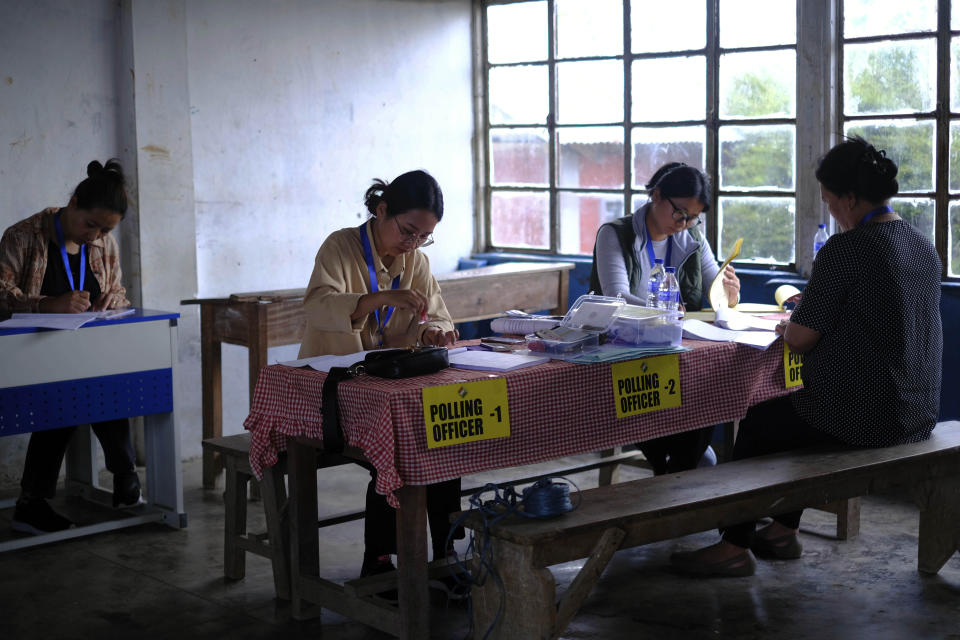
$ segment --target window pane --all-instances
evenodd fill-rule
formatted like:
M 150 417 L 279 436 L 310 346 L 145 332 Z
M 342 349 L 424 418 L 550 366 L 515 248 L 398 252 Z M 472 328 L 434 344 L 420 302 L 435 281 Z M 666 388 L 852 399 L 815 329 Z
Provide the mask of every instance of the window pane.
M 624 168 L 623 163 L 623 127 L 585 127 L 583 128 L 562 128 L 557 131 L 559 146 L 559 187 L 622 188 Z
M 960 122 L 956 121 L 952 121 L 950 125 L 949 177 L 949 189 L 953 192 L 960 191 Z
M 543 65 L 533 66 L 505 67 L 491 68 L 489 72 L 489 116 L 491 124 L 538 124 L 546 122 L 549 107 L 548 98 L 548 80 L 547 67 Z
M 558 122 L 570 124 L 623 122 L 623 66 L 621 61 L 605 61 L 557 63 L 558 103 Z
M 759 263 L 792 264 L 795 260 L 795 200 L 791 198 L 728 198 L 721 197 L 719 201 L 719 260 L 729 254 L 738 238 L 743 237 L 743 244 L 738 260 Z
M 960 122 L 955 120 L 950 123 L 950 191 L 960 191 Z
M 787 44 L 793 44 L 797 42 L 796 9 L 795 0 L 765 0 L 761 2 L 754 0 L 720 0 L 719 10 L 720 30 L 720 46 L 726 48 Z
M 911 224 L 916 230 L 927 237 L 933 244 L 934 240 L 935 204 L 933 200 L 925 198 L 891 198 L 891 207 L 907 222 Z
M 949 208 L 948 263 L 948 275 L 960 277 L 960 203 L 952 202 Z
M 911 0 L 907 2 L 900 0 L 843 0 L 843 13 L 844 36 L 848 38 L 852 37 L 893 34 L 936 30 L 937 16 L 936 9 L 938 0 Z
M 720 187 L 726 189 L 794 189 L 795 127 L 788 125 L 773 125 L 769 126 L 721 126 L 719 134 L 720 154 Z
M 564 254 L 573 254 L 592 255 L 597 230 L 601 224 L 624 215 L 624 199 L 622 193 L 590 194 L 559 192 L 559 201 L 561 237 L 559 251 Z
M 955 37 L 951 39 L 950 86 L 951 110 L 955 112 L 960 110 L 960 38 Z M 954 7 L 960 6 L 960 2 L 955 2 Z
M 730 54 L 722 55 L 720 59 L 719 74 L 720 108 L 721 117 L 794 117 L 796 110 L 796 53 L 792 50 L 785 51 Z
M 951 30 L 960 30 L 960 3 L 955 1 L 951 3 Z
M 514 185 L 549 186 L 549 155 L 547 130 L 542 128 L 528 129 L 490 129 L 490 143 L 491 185 Z
M 692 50 L 704 48 L 706 43 L 706 3 L 702 0 L 671 0 L 668 10 L 662 10 L 660 3 L 644 3 L 635 1 L 631 3 L 631 48 L 634 53 Z M 651 19 L 651 6 L 658 8 L 655 19 Z
M 546 60 L 548 55 L 547 38 L 547 3 L 543 1 L 489 6 L 486 13 L 487 19 L 488 60 L 492 63 L 502 63 Z
M 936 42 L 932 38 L 918 41 L 873 43 L 858 45 L 848 45 L 844 47 L 844 113 L 851 115 L 861 114 L 904 113 L 918 111 L 932 111 L 935 103 L 936 71 Z
M 706 60 L 704 56 L 692 56 L 633 61 L 632 69 L 632 121 L 637 122 L 649 122 L 692 120 L 704 120 L 706 111 Z M 651 91 L 664 98 L 651 99 Z
M 848 123 L 846 127 L 846 135 L 860 135 L 877 148 L 885 151 L 888 157 L 896 163 L 899 169 L 897 177 L 899 184 L 900 192 L 933 191 L 934 139 L 934 125 L 932 121 L 875 121 L 867 123 L 863 122 Z
M 706 142 L 706 131 L 704 127 L 678 127 L 656 128 L 635 127 L 632 131 L 632 163 L 633 173 L 632 184 L 634 188 L 642 188 L 659 167 L 669 162 L 678 161 L 703 170 Z
M 491 195 L 491 231 L 492 243 L 497 246 L 540 249 L 550 249 L 549 231 L 549 195 L 543 192 L 501 192 L 493 191 Z
M 620 55 L 623 51 L 623 8 L 621 0 L 593 0 L 586 2 L 579 0 L 558 0 L 556 4 L 557 12 L 557 56 L 561 58 L 609 55 Z

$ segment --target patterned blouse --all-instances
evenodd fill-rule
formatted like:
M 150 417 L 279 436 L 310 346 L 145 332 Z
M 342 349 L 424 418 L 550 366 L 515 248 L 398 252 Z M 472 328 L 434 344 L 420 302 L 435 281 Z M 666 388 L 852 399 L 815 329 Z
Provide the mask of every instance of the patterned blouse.
M 820 341 L 804 356 L 803 371 L 804 388 L 793 395 L 794 407 L 810 425 L 855 446 L 883 446 L 923 440 L 929 436 L 938 418 L 941 386 L 942 330 L 940 311 L 941 263 L 931 242 L 903 220 L 863 225 L 831 237 L 815 257 L 812 275 L 790 320 L 821 333 Z
M 48 260 L 48 244 L 52 241 L 56 242 L 56 234 L 53 220 L 58 208 L 53 206 L 7 228 L 0 240 L 0 311 L 11 312 L 39 312 L 39 301 L 44 297 L 40 292 Z M 108 234 L 86 245 L 88 264 L 98 283 L 103 294 L 118 294 L 121 298 L 113 307 L 123 307 L 131 305 L 125 296 L 125 289 L 122 285 L 118 245 L 112 235 Z

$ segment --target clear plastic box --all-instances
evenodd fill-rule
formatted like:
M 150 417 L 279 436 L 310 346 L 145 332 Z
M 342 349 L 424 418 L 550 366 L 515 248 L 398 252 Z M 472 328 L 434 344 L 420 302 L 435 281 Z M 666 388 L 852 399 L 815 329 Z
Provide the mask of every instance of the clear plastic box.
M 607 332 L 607 342 L 615 344 L 646 347 L 659 346 L 679 346 L 682 340 L 682 316 L 680 312 L 661 309 L 654 309 L 632 305 L 624 305 L 618 313 Z
M 584 295 L 579 297 L 569 310 L 558 328 L 540 331 L 526 336 L 527 347 L 530 351 L 565 356 L 570 356 L 599 345 L 599 335 L 608 330 L 625 304 L 622 298 L 592 295 Z

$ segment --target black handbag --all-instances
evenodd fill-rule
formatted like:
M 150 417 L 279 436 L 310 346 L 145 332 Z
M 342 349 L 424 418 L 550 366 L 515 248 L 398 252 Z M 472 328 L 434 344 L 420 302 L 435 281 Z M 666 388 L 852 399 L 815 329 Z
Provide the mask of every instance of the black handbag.
M 425 346 L 399 349 L 376 350 L 367 354 L 364 360 L 347 367 L 332 367 L 322 387 L 321 407 L 323 431 L 323 448 L 326 453 L 341 453 L 345 445 L 340 423 L 337 389 L 340 382 L 361 375 L 370 375 L 387 378 L 403 378 L 430 374 L 449 367 L 448 349 L 442 347 Z

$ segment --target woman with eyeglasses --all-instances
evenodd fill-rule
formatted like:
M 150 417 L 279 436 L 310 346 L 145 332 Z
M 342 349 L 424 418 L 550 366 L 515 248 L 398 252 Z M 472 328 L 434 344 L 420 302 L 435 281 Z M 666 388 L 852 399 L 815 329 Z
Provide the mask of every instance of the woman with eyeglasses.
M 710 199 L 709 180 L 700 170 L 679 162 L 671 162 L 660 167 L 646 185 L 650 199 L 634 213 L 602 225 L 597 233 L 590 282 L 591 289 L 606 296 L 621 296 L 630 304 L 646 306 L 646 285 L 656 258 L 663 259 L 664 267 L 675 267 L 681 295 L 680 303 L 686 310 L 700 310 L 705 293 L 719 272 L 719 266 L 709 245 L 698 230 L 700 215 L 708 210 Z M 715 464 L 716 459 L 709 445 L 713 426 L 637 443 L 657 475 L 695 468 L 700 464 Z M 732 266 L 728 266 L 722 277 L 730 307 L 738 301 L 740 284 Z
M 298 357 L 347 354 L 384 347 L 405 347 L 420 344 L 439 346 L 452 345 L 458 337 L 425 254 L 417 249 L 433 244 L 432 232 L 443 217 L 443 194 L 437 181 L 425 171 L 417 170 L 402 174 L 390 182 L 375 180 L 365 193 L 364 203 L 371 217 L 358 227 L 344 228 L 331 234 L 320 247 L 304 300 L 306 328 Z M 361 573 L 362 577 L 394 570 L 390 555 L 396 553 L 395 511 L 375 489 L 376 477 L 373 465 L 364 465 L 373 474 L 366 495 L 365 549 Z M 427 489 L 427 508 L 435 559 L 445 557 L 450 512 L 460 511 L 460 479 L 429 485 Z M 395 592 L 389 592 L 383 597 L 396 598 Z
M 709 245 L 697 228 L 701 221 L 700 214 L 709 210 L 710 190 L 708 178 L 700 171 L 683 163 L 671 162 L 660 167 L 645 186 L 649 193 L 649 200 L 634 213 L 602 225 L 597 233 L 590 282 L 591 289 L 607 296 L 621 295 L 630 304 L 646 306 L 646 286 L 655 258 L 663 258 L 665 267 L 675 267 L 684 309 L 693 311 L 701 309 L 703 296 L 719 271 L 719 266 Z M 724 272 L 723 283 L 731 307 L 738 302 L 740 283 L 731 265 Z

